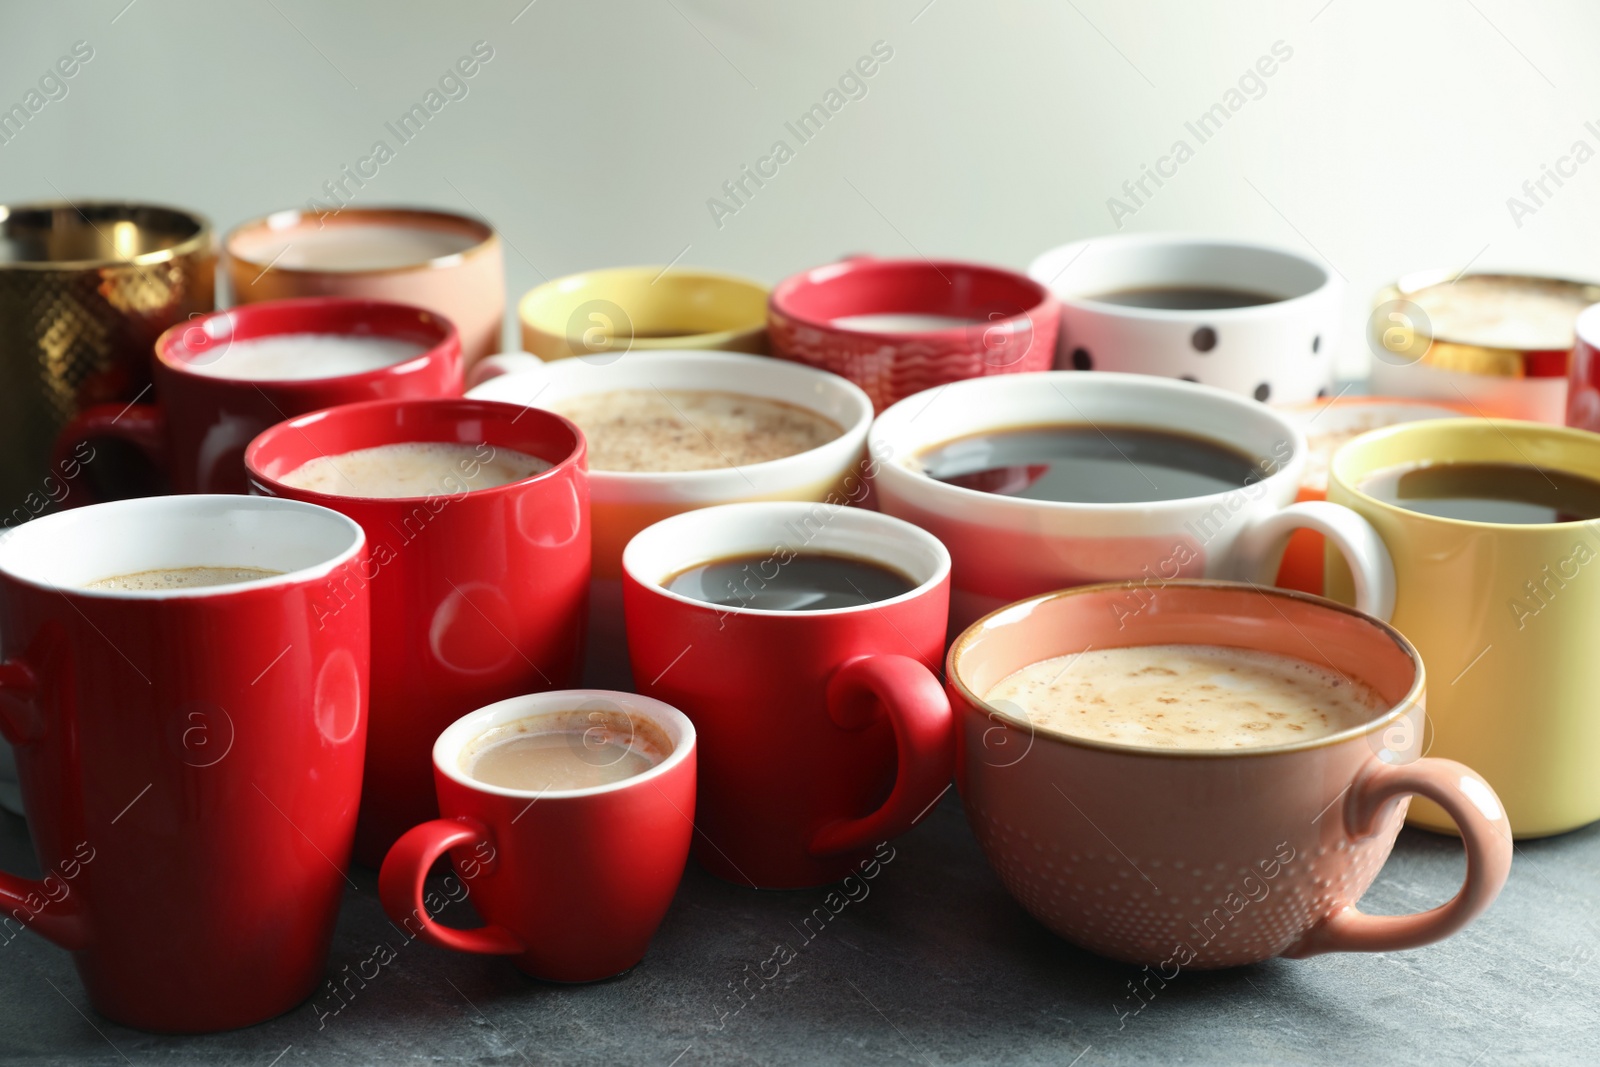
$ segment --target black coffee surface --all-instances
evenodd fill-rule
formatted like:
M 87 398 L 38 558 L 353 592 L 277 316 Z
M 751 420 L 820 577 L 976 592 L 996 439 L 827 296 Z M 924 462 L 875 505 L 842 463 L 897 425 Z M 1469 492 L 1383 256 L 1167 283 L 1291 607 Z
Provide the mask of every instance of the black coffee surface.
M 1396 467 L 1368 476 L 1358 488 L 1377 499 L 1420 513 L 1454 519 L 1503 524 L 1535 524 L 1583 521 L 1600 517 L 1600 482 L 1564 471 L 1521 464 L 1444 463 L 1418 467 Z
M 809 611 L 859 606 L 893 598 L 913 590 L 918 584 L 900 572 L 876 562 L 842 554 L 802 553 L 783 561 L 769 552 L 720 559 L 688 568 L 662 583 L 671 592 L 721 606 L 788 611 Z
M 918 456 L 926 474 L 942 482 L 980 491 L 1038 500 L 1081 503 L 1137 503 L 1189 498 L 1240 488 L 1259 469 L 1248 456 L 1228 446 L 1204 438 L 1149 428 L 1111 425 L 1060 424 L 1017 428 L 971 435 L 936 446 Z
M 1088 299 L 1122 306 L 1177 310 L 1202 310 L 1247 307 L 1279 302 L 1283 297 L 1264 292 L 1220 287 L 1190 286 L 1164 286 L 1116 290 L 1093 295 Z

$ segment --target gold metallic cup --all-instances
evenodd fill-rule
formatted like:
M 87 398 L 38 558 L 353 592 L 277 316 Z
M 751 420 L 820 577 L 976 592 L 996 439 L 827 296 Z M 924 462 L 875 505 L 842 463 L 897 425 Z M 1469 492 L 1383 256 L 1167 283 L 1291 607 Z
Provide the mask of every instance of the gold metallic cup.
M 92 202 L 0 206 L 0 529 L 28 520 L 71 492 L 68 482 L 83 471 L 54 471 L 49 468 L 50 448 L 61 427 L 84 407 L 98 403 L 132 401 L 149 390 L 152 346 L 163 331 L 194 313 L 213 311 L 216 255 L 210 223 L 202 216 L 177 209 L 136 203 Z
M 1426 325 L 1403 313 L 1390 316 L 1375 313 L 1371 323 L 1373 351 L 1382 359 L 1387 354 L 1395 364 L 1420 363 L 1446 370 L 1504 378 L 1520 378 L 1540 375 L 1541 362 L 1563 358 L 1570 345 L 1560 349 L 1524 349 L 1489 346 Z M 1518 275 L 1478 273 L 1463 275 L 1448 269 L 1433 269 L 1412 273 L 1378 292 L 1373 306 L 1379 311 L 1392 306 L 1405 306 L 1418 292 L 1465 277 L 1480 281 L 1499 282 L 1510 288 L 1531 287 L 1570 295 L 1577 307 L 1600 302 L 1600 285 L 1563 279 Z

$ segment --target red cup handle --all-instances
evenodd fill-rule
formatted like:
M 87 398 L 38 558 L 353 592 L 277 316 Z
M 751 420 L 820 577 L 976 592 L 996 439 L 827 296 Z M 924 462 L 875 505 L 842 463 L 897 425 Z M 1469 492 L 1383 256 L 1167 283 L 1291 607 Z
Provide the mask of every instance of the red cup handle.
M 384 908 L 391 919 L 409 932 L 415 930 L 422 939 L 439 947 L 463 952 L 494 955 L 519 955 L 528 950 L 509 930 L 494 924 L 464 930 L 439 925 L 428 913 L 423 899 L 425 877 L 437 858 L 453 847 L 491 841 L 488 828 L 476 820 L 463 819 L 438 819 L 413 827 L 393 845 L 384 859 L 379 875 L 379 895 Z
M 51 469 L 60 470 L 75 459 L 80 448 L 94 439 L 109 437 L 126 441 L 138 448 L 158 470 L 166 470 L 165 424 L 162 409 L 156 404 L 101 404 L 86 408 L 67 424 L 58 435 L 53 447 Z M 61 503 L 61 507 L 68 508 L 95 502 L 86 486 L 82 493 L 68 495 Z
M 876 706 L 882 705 L 894 729 L 899 769 L 891 793 L 880 808 L 865 817 L 835 821 L 818 829 L 809 846 L 813 855 L 825 855 L 866 848 L 909 831 L 949 786 L 954 765 L 954 720 L 948 699 L 937 677 L 918 661 L 903 655 L 887 654 L 861 657 L 842 664 L 829 681 L 826 698 L 831 719 L 845 729 L 861 729 L 874 720 Z
M 1416 793 L 1435 802 L 1449 814 L 1460 831 L 1467 856 L 1465 884 L 1452 900 L 1428 911 L 1402 916 L 1373 916 L 1360 911 L 1350 904 L 1341 906 L 1306 934 L 1285 956 L 1297 959 L 1330 952 L 1381 952 L 1413 948 L 1436 942 L 1457 933 L 1486 910 L 1502 889 L 1509 872 L 1513 848 L 1511 830 L 1499 798 L 1481 778 L 1463 764 L 1447 759 L 1425 758 L 1403 766 L 1376 762 L 1357 780 L 1346 803 L 1346 828 L 1354 840 L 1368 835 L 1402 797 Z
M 32 880 L 0 871 L 0 933 L 8 942 L 17 929 L 30 929 L 68 951 L 80 951 L 90 946 L 86 920 L 68 883 L 59 880 L 55 886 L 48 880 Z M 38 689 L 37 677 L 24 663 L 14 659 L 0 663 L 0 736 L 18 747 L 40 740 L 44 730 L 44 722 L 34 699 Z M 65 886 L 65 895 L 56 895 Z

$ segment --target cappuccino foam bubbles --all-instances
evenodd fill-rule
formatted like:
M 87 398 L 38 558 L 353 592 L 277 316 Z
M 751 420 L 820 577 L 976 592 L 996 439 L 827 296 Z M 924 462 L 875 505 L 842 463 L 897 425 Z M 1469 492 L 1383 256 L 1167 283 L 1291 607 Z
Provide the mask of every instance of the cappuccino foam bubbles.
M 1026 718 L 1040 731 L 1089 740 L 1164 749 L 1219 750 L 1283 745 L 1328 736 L 1368 723 L 1388 706 L 1369 686 L 1320 665 L 1270 652 L 1219 646 L 1174 644 L 1091 650 L 1032 663 L 1001 680 L 984 695 L 986 702 Z
M 281 478 L 283 483 L 294 488 L 336 496 L 372 498 L 401 498 L 447 495 L 502 486 L 552 468 L 549 462 L 506 447 L 442 442 L 395 443 L 312 459 Z

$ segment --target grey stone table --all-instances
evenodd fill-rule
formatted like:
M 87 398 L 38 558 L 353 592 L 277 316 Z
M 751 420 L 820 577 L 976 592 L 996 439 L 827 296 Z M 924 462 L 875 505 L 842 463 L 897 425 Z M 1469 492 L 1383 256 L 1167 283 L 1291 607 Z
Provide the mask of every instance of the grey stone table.
M 253 1028 L 205 1037 L 154 1036 L 115 1026 L 91 1012 L 67 955 L 29 934 L 0 946 L 0 1064 L 317 1064 L 412 1063 L 653 1065 L 859 1063 L 1010 1063 L 1089 1067 L 1099 1064 L 1477 1064 L 1600 1063 L 1600 827 L 1518 846 L 1509 885 L 1486 918 L 1447 943 L 1405 953 L 1273 962 L 1227 972 L 1183 973 L 1147 1001 L 1132 999 L 1128 986 L 1138 972 L 1073 949 L 1038 926 L 1009 898 L 983 859 L 953 795 L 895 847 L 874 881 L 826 923 L 804 924 L 827 891 L 755 892 L 723 883 L 692 865 L 645 962 L 623 977 L 580 988 L 534 982 L 500 959 L 459 955 L 405 941 L 380 911 L 372 871 L 355 871 L 329 961 L 330 977 L 371 957 L 379 941 L 392 945 L 395 958 L 343 1002 L 325 992 L 289 1014 Z M 1397 913 L 1430 907 L 1455 891 L 1464 867 L 1458 841 L 1408 829 L 1364 904 L 1368 910 Z M 24 822 L 0 812 L 0 868 L 34 872 Z M 772 981 L 769 960 L 780 943 L 795 954 Z

